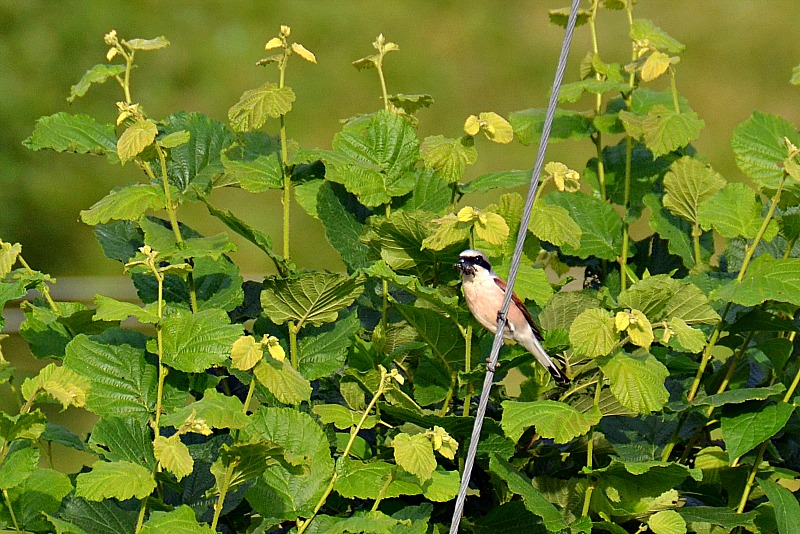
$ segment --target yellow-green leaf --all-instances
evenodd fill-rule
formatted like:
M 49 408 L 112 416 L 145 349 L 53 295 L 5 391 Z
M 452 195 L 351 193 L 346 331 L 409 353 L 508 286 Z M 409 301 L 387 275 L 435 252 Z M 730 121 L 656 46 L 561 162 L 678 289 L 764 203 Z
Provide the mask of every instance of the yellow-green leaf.
M 291 87 L 280 87 L 274 83 L 269 82 L 258 88 L 246 91 L 235 105 L 231 107 L 228 113 L 228 118 L 233 129 L 238 132 L 248 132 L 262 127 L 268 118 L 277 118 L 289 112 L 296 97 Z
M 440 135 L 426 137 L 419 148 L 425 167 L 436 170 L 449 183 L 455 183 L 461 180 L 464 174 L 466 166 L 474 164 L 477 160 L 478 154 L 474 146 L 474 140 L 469 136 L 456 139 L 451 139 Z
M 651 355 L 639 356 L 632 356 L 625 354 L 618 354 L 601 365 L 603 372 L 609 380 L 612 393 L 623 406 L 639 413 L 648 413 L 660 410 L 669 399 L 669 393 L 664 385 L 664 381 L 670 375 L 668 369 Z
M 553 439 L 555 443 L 560 444 L 567 443 L 576 437 L 583 435 L 602 418 L 602 414 L 595 408 L 584 414 L 566 403 L 548 400 L 529 402 L 504 401 L 501 425 L 507 437 L 515 441 L 519 440 L 525 430 L 531 426 L 535 426 L 537 433 L 543 437 Z
M 582 231 L 578 224 L 571 218 L 568 211 L 560 206 L 538 203 L 534 206 L 529 225 L 530 231 L 538 238 L 558 246 L 566 244 L 573 248 L 579 248 Z
M 508 225 L 503 217 L 498 214 L 490 212 L 481 212 L 478 216 L 474 229 L 478 237 L 494 245 L 499 245 L 503 243 L 507 240 L 510 231 Z
M 193 461 L 188 448 L 185 444 L 181 442 L 179 434 L 177 432 L 168 438 L 160 435 L 156 438 L 153 444 L 155 456 L 159 463 L 168 471 L 175 475 L 178 481 L 192 473 L 193 469 Z
M 394 437 L 391 444 L 394 449 L 394 457 L 397 464 L 408 472 L 418 477 L 423 481 L 430 479 L 436 467 L 436 462 L 431 441 L 423 434 L 412 435 L 401 433 Z
M 670 65 L 670 56 L 660 51 L 654 51 L 647 58 L 642 66 L 641 73 L 641 77 L 643 81 L 648 82 L 656 79 L 666 72 Z
M 22 248 L 19 243 L 11 244 L 0 241 L 0 280 L 11 271 L 13 266 L 16 262 L 18 256 L 21 252 Z
M 301 57 L 308 62 L 316 64 L 317 63 L 315 55 L 307 49 L 302 45 L 298 43 L 292 43 L 291 47 L 292 51 Z
M 278 361 L 272 358 L 267 358 L 258 363 L 253 370 L 256 379 L 262 384 L 282 403 L 295 405 L 310 399 L 312 389 L 310 383 L 304 378 L 286 361 Z
M 70 406 L 81 407 L 85 406 L 87 395 L 91 385 L 88 379 L 63 366 L 58 366 L 53 362 L 42 369 L 36 377 L 26 379 L 21 388 L 25 400 L 31 400 L 38 392 L 42 391 L 57 400 L 65 409 Z
M 263 349 L 261 344 L 255 341 L 253 336 L 248 335 L 241 337 L 234 342 L 231 352 L 231 359 L 234 368 L 239 370 L 246 371 L 254 367 L 263 357 Z
M 148 119 L 138 119 L 121 135 L 117 143 L 117 154 L 123 164 L 128 161 L 132 160 L 146 148 L 152 144 L 158 132 L 156 124 L 152 121 Z
M 171 44 L 163 35 L 152 39 L 143 39 L 137 38 L 129 40 L 123 42 L 130 50 L 157 50 L 165 48 Z
M 573 322 L 570 328 L 569 337 L 574 350 L 578 353 L 592 358 L 608 354 L 615 346 L 619 340 L 619 336 L 615 330 L 614 319 L 609 311 L 601 308 L 591 308 L 582 312 Z
M 120 500 L 125 500 L 133 497 L 139 500 L 143 499 L 152 493 L 156 486 L 155 481 L 149 469 L 140 465 L 125 461 L 108 462 L 104 461 L 97 461 L 92 466 L 92 470 L 88 472 L 79 474 L 76 479 L 75 495 L 91 501 L 102 501 L 106 499 L 113 498 Z
M 674 510 L 662 510 L 650 516 L 647 523 L 653 534 L 686 534 L 687 530 L 687 526 L 686 522 L 680 514 Z

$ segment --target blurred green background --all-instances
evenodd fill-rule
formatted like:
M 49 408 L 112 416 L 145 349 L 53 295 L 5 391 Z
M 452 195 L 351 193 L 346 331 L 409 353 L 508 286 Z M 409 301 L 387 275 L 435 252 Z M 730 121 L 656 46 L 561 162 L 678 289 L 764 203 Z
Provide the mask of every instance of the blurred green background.
M 328 148 L 341 118 L 378 109 L 380 91 L 375 71 L 358 72 L 350 62 L 373 52 L 371 43 L 381 31 L 401 48 L 387 59 L 387 79 L 390 93 L 431 93 L 435 106 L 420 112 L 420 135 L 458 136 L 467 115 L 490 110 L 505 116 L 511 111 L 545 106 L 564 30 L 548 22 L 547 9 L 563 7 L 568 1 L 500 1 L 484 2 L 409 0 L 397 2 L 310 1 L 156 1 L 0 0 L 0 239 L 23 244 L 25 257 L 33 267 L 59 276 L 120 274 L 120 264 L 104 259 L 89 227 L 78 222 L 78 213 L 100 199 L 113 187 L 142 179 L 134 165 L 111 167 L 103 158 L 27 151 L 22 145 L 38 117 L 64 111 L 90 114 L 105 122 L 113 122 L 121 90 L 113 83 L 93 87 L 87 96 L 70 106 L 65 100 L 71 87 L 89 67 L 104 61 L 103 33 L 115 28 L 122 38 L 166 36 L 173 44 L 164 51 L 138 53 L 132 95 L 156 120 L 178 110 L 199 111 L 225 122 L 228 109 L 244 91 L 276 79 L 276 70 L 254 66 L 265 54 L 263 45 L 284 24 L 292 26 L 292 38 L 316 53 L 318 66 L 292 58 L 286 80 L 298 96 L 288 121 L 289 135 L 306 148 Z M 640 0 L 634 16 L 650 19 L 687 46 L 677 70 L 678 88 L 707 124 L 696 146 L 701 154 L 729 180 L 741 179 L 728 144 L 734 127 L 757 109 L 798 121 L 800 89 L 787 85 L 793 67 L 800 62 L 800 4 L 795 0 L 746 1 L 742 0 Z M 321 227 L 297 207 L 293 208 L 293 259 L 301 266 L 341 270 L 337 254 L 324 243 Z M 280 241 L 280 206 L 278 194 L 249 195 L 238 190 L 220 193 L 218 202 Z M 482 139 L 478 164 L 468 170 L 468 179 L 490 171 L 531 168 L 536 148 L 519 145 L 496 146 Z M 599 21 L 601 57 L 606 61 L 627 62 L 630 54 L 624 12 L 603 12 Z M 547 160 L 560 160 L 580 170 L 592 152 L 590 143 L 552 144 Z M 578 80 L 578 64 L 591 45 L 587 26 L 578 28 L 565 81 Z M 267 272 L 267 261 L 244 243 L 235 258 L 245 274 Z M 205 234 L 223 230 L 202 211 L 184 210 L 181 218 Z M 575 108 L 590 108 L 588 99 Z M 275 121 L 265 127 L 274 134 Z

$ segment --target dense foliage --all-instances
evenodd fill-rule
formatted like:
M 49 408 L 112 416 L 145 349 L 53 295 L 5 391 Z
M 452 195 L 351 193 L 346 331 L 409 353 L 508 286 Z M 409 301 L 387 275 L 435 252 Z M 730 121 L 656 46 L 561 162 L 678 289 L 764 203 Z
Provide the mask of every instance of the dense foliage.
M 0 413 L 0 528 L 67 533 L 194 532 L 441 532 L 448 526 L 491 338 L 475 324 L 462 301 L 453 264 L 461 249 L 480 248 L 505 275 L 521 220 L 523 198 L 511 189 L 529 183 L 529 170 L 492 173 L 463 184 L 466 167 L 475 163 L 481 142 L 535 142 L 541 133 L 544 110 L 528 109 L 503 117 L 488 111 L 466 118 L 463 136 L 417 136 L 415 111 L 432 104 L 431 96 L 388 93 L 383 62 L 398 46 L 379 35 L 373 53 L 353 65 L 377 71 L 384 109 L 346 120 L 327 150 L 305 149 L 286 137 L 296 93 L 285 83 L 289 61 L 317 59 L 283 27 L 265 46 L 271 55 L 258 63 L 278 69 L 276 79 L 244 93 L 224 124 L 198 113 L 179 112 L 157 121 L 131 96 L 136 54 L 168 47 L 167 39 L 126 39 L 107 33 L 107 62 L 91 68 L 72 89 L 69 100 L 83 97 L 93 84 L 111 82 L 122 88 L 117 125 L 102 124 L 90 116 L 59 113 L 38 120 L 28 148 L 101 155 L 114 165 L 135 164 L 143 181 L 117 189 L 82 213 L 108 258 L 121 262 L 137 288 L 140 305 L 97 295 L 94 308 L 50 298 L 49 277 L 25 263 L 20 244 L 0 243 L 0 304 L 37 290 L 42 297 L 23 304 L 26 318 L 20 330 L 35 357 L 53 362 L 25 381 L 0 358 L 0 381 L 21 400 L 18 414 Z M 794 247 L 800 232 L 800 133 L 783 118 L 756 112 L 734 132 L 732 145 L 738 164 L 754 185 L 727 181 L 691 148 L 704 123 L 677 91 L 676 67 L 683 45 L 648 20 L 635 18 L 629 0 L 595 0 L 581 15 L 595 43 L 581 64 L 580 80 L 562 87 L 552 140 L 592 143 L 597 153 L 580 173 L 556 161 L 546 166 L 515 291 L 530 304 L 545 334 L 545 346 L 562 360 L 573 385 L 559 389 L 522 348 L 504 348 L 462 528 L 467 532 L 632 532 L 792 532 L 800 518 L 796 496 L 800 446 L 795 401 L 800 369 L 792 357 L 800 299 L 800 264 Z M 280 248 L 264 233 L 214 203 L 214 191 L 223 187 L 283 191 L 283 238 Z M 317 271 L 292 263 L 289 212 L 299 206 L 317 219 L 348 269 L 346 274 Z M 206 206 L 209 216 L 262 251 L 278 273 L 261 281 L 245 281 L 228 255 L 236 248 L 226 232 L 206 237 L 180 222 L 180 209 L 191 202 Z M 594 24 L 601 9 L 627 10 L 633 57 L 622 63 L 607 62 L 598 48 Z M 38 465 L 49 442 L 96 454 L 94 464 L 72 477 Z M 54 401 L 64 407 L 84 408 L 99 418 L 87 438 L 47 421 L 37 405 Z M 571 267 L 587 271 L 582 291 L 561 291 Z M 479 207 L 470 202 L 473 194 L 499 190 L 496 203 Z M 671 82 L 664 92 L 647 87 L 661 77 Z M 563 278 L 551 285 L 543 266 Z M 586 98 L 590 110 L 569 109 Z

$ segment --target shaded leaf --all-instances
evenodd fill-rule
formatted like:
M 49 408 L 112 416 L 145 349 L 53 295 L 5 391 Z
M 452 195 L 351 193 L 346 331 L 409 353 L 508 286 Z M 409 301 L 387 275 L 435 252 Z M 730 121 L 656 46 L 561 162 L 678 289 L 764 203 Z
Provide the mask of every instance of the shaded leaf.
M 560 109 L 556 109 L 549 139 L 554 142 L 572 139 L 582 139 L 587 138 L 593 133 L 594 129 L 590 118 L 579 112 Z M 527 145 L 539 140 L 542 133 L 546 114 L 546 109 L 529 109 L 509 113 L 509 121 L 513 128 L 514 134 L 521 143 Z
M 115 127 L 109 124 L 100 124 L 93 117 L 86 115 L 75 115 L 62 112 L 37 119 L 33 134 L 22 143 L 31 150 L 49 149 L 59 152 L 87 153 L 101 155 L 105 155 L 112 164 L 119 161 L 117 154 L 117 139 Z
M 691 223 L 699 222 L 698 211 L 700 204 L 711 197 L 726 185 L 725 180 L 708 165 L 696 159 L 687 156 L 675 161 L 664 178 L 665 193 L 663 199 L 663 206 Z
M 766 404 L 752 402 L 736 407 L 732 407 L 723 412 L 721 419 L 721 427 L 727 450 L 731 458 L 738 458 L 773 436 L 784 427 L 794 410 L 793 406 L 782 402 Z
M 565 254 L 575 255 L 581 258 L 587 258 L 591 256 L 607 260 L 614 261 L 622 254 L 622 233 L 623 223 L 621 218 L 611 205 L 598 198 L 579 192 L 574 193 L 554 192 L 543 198 L 548 205 L 563 207 L 580 229 L 579 237 L 580 241 L 579 246 L 573 247 L 565 241 L 565 246 L 560 247 Z
M 800 506 L 796 496 L 787 489 L 770 480 L 764 479 L 759 479 L 758 483 L 764 491 L 771 504 L 773 505 L 779 534 L 795 534 L 800 532 Z

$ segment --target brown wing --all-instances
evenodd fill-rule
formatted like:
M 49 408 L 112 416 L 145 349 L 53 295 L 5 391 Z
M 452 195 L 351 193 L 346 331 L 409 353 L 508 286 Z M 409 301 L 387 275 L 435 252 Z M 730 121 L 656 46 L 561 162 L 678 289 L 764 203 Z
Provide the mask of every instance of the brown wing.
M 540 332 L 527 308 L 518 296 L 512 292 L 512 301 L 523 314 L 526 320 L 531 327 L 535 335 L 539 340 L 543 339 Z M 494 281 L 504 293 L 506 290 L 507 286 L 506 282 L 498 277 L 494 277 Z

